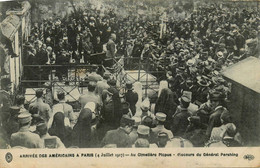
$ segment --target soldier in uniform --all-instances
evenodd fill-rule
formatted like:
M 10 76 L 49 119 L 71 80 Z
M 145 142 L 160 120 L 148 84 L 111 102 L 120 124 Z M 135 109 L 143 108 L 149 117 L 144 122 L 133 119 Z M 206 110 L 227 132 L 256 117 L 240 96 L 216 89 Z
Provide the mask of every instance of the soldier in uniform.
M 38 135 L 29 131 L 29 129 L 31 122 L 31 118 L 32 120 L 31 114 L 27 112 L 23 112 L 22 114 L 18 115 L 18 119 L 19 125 L 20 128 L 18 132 L 12 134 L 11 137 L 10 145 L 13 147 L 18 146 L 29 148 L 43 148 L 43 142 Z
M 138 138 L 137 139 L 132 147 L 140 148 L 145 147 L 149 147 L 149 140 L 150 128 L 147 126 L 143 125 L 139 125 L 137 129 Z
M 174 115 L 173 116 L 173 123 L 171 129 L 172 133 L 176 136 L 180 136 L 182 137 L 186 130 L 189 124 L 188 117 L 190 117 L 190 112 L 189 114 L 188 108 L 190 104 L 190 98 L 184 95 L 181 97 L 180 104 L 179 106 L 178 106 L 176 111 Z
M 156 127 L 151 129 L 152 131 L 152 133 L 151 133 L 154 138 L 153 138 L 155 141 L 155 143 L 158 139 L 158 134 L 161 132 L 166 132 L 169 138 L 172 139 L 173 137 L 173 133 L 169 130 L 167 130 L 164 126 L 166 119 L 167 116 L 165 116 L 167 115 L 161 112 L 157 112 L 155 118 L 156 116 L 157 125 Z

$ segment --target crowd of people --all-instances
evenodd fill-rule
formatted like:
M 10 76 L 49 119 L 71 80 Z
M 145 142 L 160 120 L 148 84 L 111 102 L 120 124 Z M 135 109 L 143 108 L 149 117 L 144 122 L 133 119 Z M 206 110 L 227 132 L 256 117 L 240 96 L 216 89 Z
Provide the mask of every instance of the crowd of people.
M 231 86 L 221 75 L 221 70 L 249 56 L 259 57 L 259 12 L 253 8 L 224 7 L 220 4 L 210 3 L 201 6 L 182 19 L 170 17 L 165 20 L 166 30 L 162 30 L 163 25 L 159 17 L 162 13 L 152 17 L 147 14 L 137 15 L 135 9 L 128 6 L 127 18 L 104 5 L 102 9 L 91 8 L 77 9 L 70 15 L 63 18 L 55 17 L 49 18 L 40 23 L 35 23 L 31 31 L 31 36 L 24 46 L 24 65 L 75 64 L 93 64 L 93 60 L 98 58 L 105 67 L 111 68 L 120 56 L 127 58 L 134 58 L 132 62 L 126 61 L 126 67 L 130 64 L 148 64 L 147 72 L 161 71 L 165 74 L 160 77 L 155 75 L 160 83 L 164 85 L 157 96 L 144 98 L 138 106 L 139 95 L 133 90 L 133 83 L 127 82 L 124 88 L 124 95 L 120 92 L 117 82 L 110 73 L 99 74 L 97 66 L 93 66 L 91 72 L 86 79 L 88 92 L 79 97 L 80 112 L 74 112 L 72 106 L 66 102 L 65 97 L 66 93 L 62 92 L 57 93 L 58 101 L 55 105 L 45 100 L 43 90 L 37 90 L 35 95 L 38 99 L 26 106 L 24 95 L 17 95 L 13 103 L 10 92 L 10 79 L 1 79 L 1 124 L 1 148 L 15 147 L 28 148 L 69 148 L 76 147 L 80 148 L 99 147 L 148 147 L 152 148 L 171 147 L 181 147 L 242 146 L 244 142 L 228 110 L 228 103 Z M 67 68 L 56 68 L 56 74 L 60 79 L 67 74 Z M 33 76 L 24 69 L 24 75 L 29 79 L 38 77 Z M 95 53 L 104 53 L 104 57 L 99 58 Z M 36 67 L 35 72 L 39 72 Z

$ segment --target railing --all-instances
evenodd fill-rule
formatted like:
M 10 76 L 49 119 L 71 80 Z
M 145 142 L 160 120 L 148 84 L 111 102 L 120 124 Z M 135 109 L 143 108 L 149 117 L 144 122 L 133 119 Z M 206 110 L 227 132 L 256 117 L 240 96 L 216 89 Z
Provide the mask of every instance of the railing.
M 146 59 L 142 60 L 139 58 L 135 58 L 127 57 L 129 58 L 123 57 L 122 57 L 118 60 L 114 60 L 114 62 L 116 62 L 113 67 L 113 73 L 119 84 L 120 88 L 124 90 L 125 87 L 124 87 L 127 81 L 137 82 L 137 81 L 142 83 L 144 95 L 145 97 L 149 96 L 153 96 L 153 95 L 158 93 L 159 85 L 159 81 L 163 80 L 165 77 L 165 68 L 166 64 L 164 64 L 164 66 L 163 70 L 154 70 L 151 66 L 152 62 L 150 59 Z M 152 80 L 150 79 L 153 78 Z
M 21 84 L 25 96 L 29 96 L 30 101 L 35 100 L 35 92 L 36 88 L 49 88 L 52 92 L 53 97 L 55 100 L 57 94 L 56 93 L 57 91 L 61 91 L 65 92 L 67 100 L 70 102 L 76 102 L 81 94 L 83 94 L 86 89 L 85 78 L 86 74 L 90 73 L 90 71 L 93 65 L 83 65 L 68 64 L 64 65 L 24 65 L 24 73 L 22 77 Z M 104 73 L 104 68 L 102 65 L 98 65 L 100 73 Z M 26 89 L 29 90 L 30 93 L 26 93 Z

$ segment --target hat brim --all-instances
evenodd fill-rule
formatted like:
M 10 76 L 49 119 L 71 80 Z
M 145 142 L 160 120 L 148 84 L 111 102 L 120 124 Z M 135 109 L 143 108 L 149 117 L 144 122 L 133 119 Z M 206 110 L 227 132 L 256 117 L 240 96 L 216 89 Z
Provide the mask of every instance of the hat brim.
M 198 81 L 198 84 L 201 86 L 206 87 L 210 86 L 209 85 L 208 81 L 206 84 L 201 83 L 201 81 Z

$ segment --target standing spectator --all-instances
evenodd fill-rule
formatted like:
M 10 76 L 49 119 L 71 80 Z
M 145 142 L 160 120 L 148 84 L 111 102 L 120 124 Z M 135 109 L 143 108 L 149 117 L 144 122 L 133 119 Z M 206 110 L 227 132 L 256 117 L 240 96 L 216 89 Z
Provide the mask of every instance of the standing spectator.
M 101 105 L 99 94 L 98 96 L 95 92 L 96 86 L 96 82 L 92 81 L 90 83 L 89 81 L 88 88 L 88 92 L 86 94 L 82 95 L 79 97 L 79 101 L 81 105 L 81 109 L 83 109 L 85 105 L 89 102 L 94 102 L 96 104 L 96 108 L 97 107 Z
M 52 113 L 51 109 L 49 105 L 43 102 L 43 91 L 42 89 L 38 89 L 36 92 L 36 98 L 37 98 L 34 102 L 29 105 L 29 112 L 31 108 L 36 108 L 36 107 L 38 108 L 40 117 L 42 117 L 47 124 L 49 120 Z
M 53 106 L 53 111 L 54 113 L 55 109 L 54 111 L 55 108 L 60 108 L 57 106 L 62 106 L 62 112 L 64 112 L 64 116 L 68 118 L 71 124 L 72 125 L 76 124 L 74 123 L 76 119 L 72 106 L 66 103 L 65 98 L 65 94 L 64 92 L 60 92 L 56 94 L 58 95 L 57 96 L 59 100 L 59 103 Z
M 189 124 L 188 117 L 190 117 L 190 112 L 189 114 L 188 109 L 191 99 L 184 95 L 181 97 L 180 104 L 179 106 L 178 106 L 176 111 L 174 115 L 173 116 L 172 124 L 171 129 L 172 133 L 176 136 L 178 136 L 182 137 L 186 130 Z
M 138 94 L 134 91 L 133 90 L 133 86 L 131 82 L 127 82 L 126 85 L 126 89 L 127 91 L 125 95 L 126 101 L 127 102 L 128 102 L 130 106 L 130 110 L 131 110 L 133 117 L 136 113 L 136 104 L 138 100 Z
M 111 67 L 113 65 L 115 57 L 116 47 L 115 43 L 116 39 L 116 35 L 115 34 L 111 34 L 111 35 L 108 42 L 107 43 L 106 49 L 107 47 L 106 56 L 106 65 L 107 67 Z

